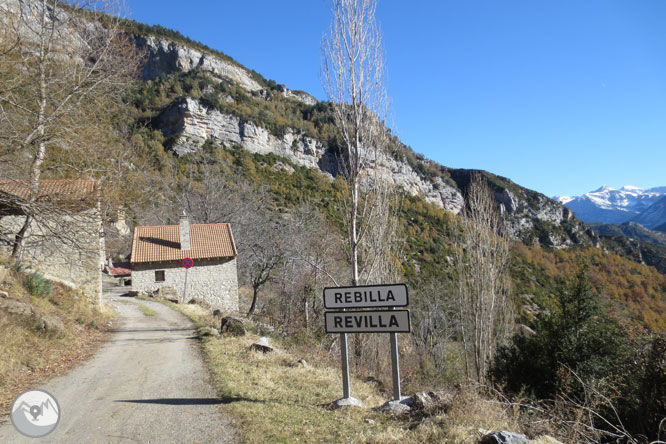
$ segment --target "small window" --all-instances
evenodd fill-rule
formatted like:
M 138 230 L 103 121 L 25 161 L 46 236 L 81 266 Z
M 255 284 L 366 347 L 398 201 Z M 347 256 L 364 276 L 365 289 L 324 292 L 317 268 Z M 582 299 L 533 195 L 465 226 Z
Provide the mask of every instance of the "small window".
M 155 271 L 155 282 L 164 282 L 165 280 L 165 270 L 159 270 Z

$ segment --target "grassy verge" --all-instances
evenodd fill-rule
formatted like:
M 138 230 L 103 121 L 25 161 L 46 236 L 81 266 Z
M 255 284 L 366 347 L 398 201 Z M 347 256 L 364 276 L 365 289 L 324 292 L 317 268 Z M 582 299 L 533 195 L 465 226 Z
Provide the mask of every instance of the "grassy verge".
M 133 305 L 137 307 L 145 316 L 154 316 L 158 313 L 156 312 L 150 308 L 142 304 L 131 301 L 123 300 L 119 302 L 126 304 L 127 305 Z
M 0 284 L 0 290 L 7 292 L 2 305 L 6 308 L 0 309 L 0 410 L 6 411 L 16 395 L 54 376 L 64 374 L 80 362 L 90 357 L 105 338 L 104 330 L 109 327 L 114 315 L 110 310 L 102 312 L 84 295 L 65 286 L 51 282 L 48 294 L 32 295 L 25 285 L 27 276 L 10 269 Z M 58 324 L 58 328 L 45 328 L 44 323 L 47 319 L 51 325 Z
M 331 410 L 328 405 L 342 395 L 341 370 L 316 357 L 316 353 L 303 353 L 271 337 L 279 351 L 266 354 L 250 350 L 250 345 L 258 339 L 258 335 L 250 333 L 241 337 L 206 338 L 201 342 L 205 358 L 215 386 L 223 402 L 221 406 L 222 411 L 233 418 L 236 430 L 244 444 L 285 443 L 365 443 L 369 444 L 392 443 L 398 444 L 441 443 L 448 444 L 477 443 L 483 430 L 508 430 L 519 431 L 519 426 L 511 419 L 511 414 L 498 404 L 481 398 L 472 391 L 461 391 L 448 412 L 428 418 L 390 415 L 374 409 L 387 401 L 374 383 L 352 379 L 352 394 L 364 402 L 364 408 Z M 211 325 L 212 318 L 207 311 L 196 305 L 166 304 L 190 317 L 198 326 Z M 304 358 L 309 364 L 303 365 L 298 361 Z

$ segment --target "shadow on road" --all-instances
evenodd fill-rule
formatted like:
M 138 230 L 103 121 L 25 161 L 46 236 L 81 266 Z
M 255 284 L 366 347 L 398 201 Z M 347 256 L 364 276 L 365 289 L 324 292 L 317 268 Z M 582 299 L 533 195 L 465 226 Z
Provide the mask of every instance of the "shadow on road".
M 112 330 L 113 332 L 134 333 L 157 332 L 167 332 L 190 331 L 194 331 L 195 328 L 189 327 L 187 328 L 157 328 L 135 329 L 128 329 L 120 328 Z
M 151 399 L 129 400 L 116 400 L 113 402 L 123 402 L 130 403 L 149 404 L 174 405 L 203 405 L 226 404 L 243 401 L 248 402 L 264 402 L 264 401 L 241 397 L 223 397 L 221 398 L 165 398 Z

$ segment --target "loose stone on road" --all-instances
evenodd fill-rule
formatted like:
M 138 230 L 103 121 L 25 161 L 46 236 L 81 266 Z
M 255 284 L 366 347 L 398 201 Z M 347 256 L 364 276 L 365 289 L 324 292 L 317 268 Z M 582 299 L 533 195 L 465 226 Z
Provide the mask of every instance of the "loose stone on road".
M 228 420 L 219 411 L 220 400 L 210 384 L 194 335 L 194 327 L 184 315 L 156 302 L 138 301 L 158 313 L 154 316 L 145 316 L 136 305 L 120 302 L 128 299 L 113 294 L 113 290 L 105 293 L 105 298 L 120 314 L 116 330 L 109 342 L 102 346 L 92 359 L 76 368 L 66 376 L 56 378 L 38 387 L 54 395 L 60 404 L 61 416 L 58 426 L 52 433 L 39 440 L 24 437 L 15 430 L 7 418 L 0 427 L 0 443 L 25 443 L 43 442 L 68 444 L 75 443 L 104 443 L 115 444 L 134 443 L 223 444 L 236 442 Z

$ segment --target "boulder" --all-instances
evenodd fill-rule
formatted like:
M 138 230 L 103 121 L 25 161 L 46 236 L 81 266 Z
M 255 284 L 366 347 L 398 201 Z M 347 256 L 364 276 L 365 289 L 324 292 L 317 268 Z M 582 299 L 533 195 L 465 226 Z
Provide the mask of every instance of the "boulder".
M 250 349 L 255 351 L 259 351 L 263 353 L 268 353 L 274 351 L 274 347 L 271 346 L 267 337 L 261 337 L 258 341 L 250 346 Z
M 32 319 L 35 315 L 34 311 L 31 305 L 18 301 L 11 299 L 0 299 L 0 308 L 8 314 L 14 316 L 15 316 L 27 319 Z
M 335 401 L 330 404 L 330 408 L 335 409 L 345 408 L 350 407 L 362 407 L 363 405 L 362 401 L 352 397 L 347 398 L 341 398 Z
M 444 413 L 449 410 L 453 402 L 456 392 L 451 390 L 435 390 L 429 391 L 417 392 L 413 397 L 414 401 L 412 407 L 416 411 L 420 413 L 425 413 L 440 412 Z
M 154 297 L 158 298 L 174 303 L 179 303 L 180 300 L 176 291 L 173 287 L 165 286 L 161 287 L 154 292 Z
M 404 397 L 398 401 L 399 400 L 391 400 L 382 405 L 379 409 L 381 411 L 393 414 L 405 414 L 410 412 L 414 401 L 414 397 Z
M 52 337 L 63 337 L 65 334 L 65 328 L 63 323 L 58 317 L 49 315 L 41 316 L 35 312 L 31 305 L 11 299 L 0 298 L 0 308 L 9 315 L 19 319 L 24 323 L 41 334 L 45 334 Z
M 53 316 L 43 316 L 41 318 L 42 322 L 41 322 L 43 330 L 45 334 L 51 337 L 62 338 L 65 334 L 65 328 L 63 323 L 59 317 Z
M 9 295 L 8 292 L 4 291 L 0 291 L 0 298 L 8 298 Z
M 244 336 L 246 333 L 246 323 L 243 319 L 230 316 L 228 316 L 221 319 L 220 328 L 220 333 L 227 333 L 233 336 Z
M 487 434 L 483 436 L 479 442 L 479 444 L 525 444 L 530 440 L 524 435 L 506 431 L 500 431 L 498 432 L 492 432 Z
M 219 337 L 220 335 L 219 331 L 217 329 L 210 327 L 201 327 L 196 330 L 197 336 L 201 338 L 210 336 L 215 337 Z

